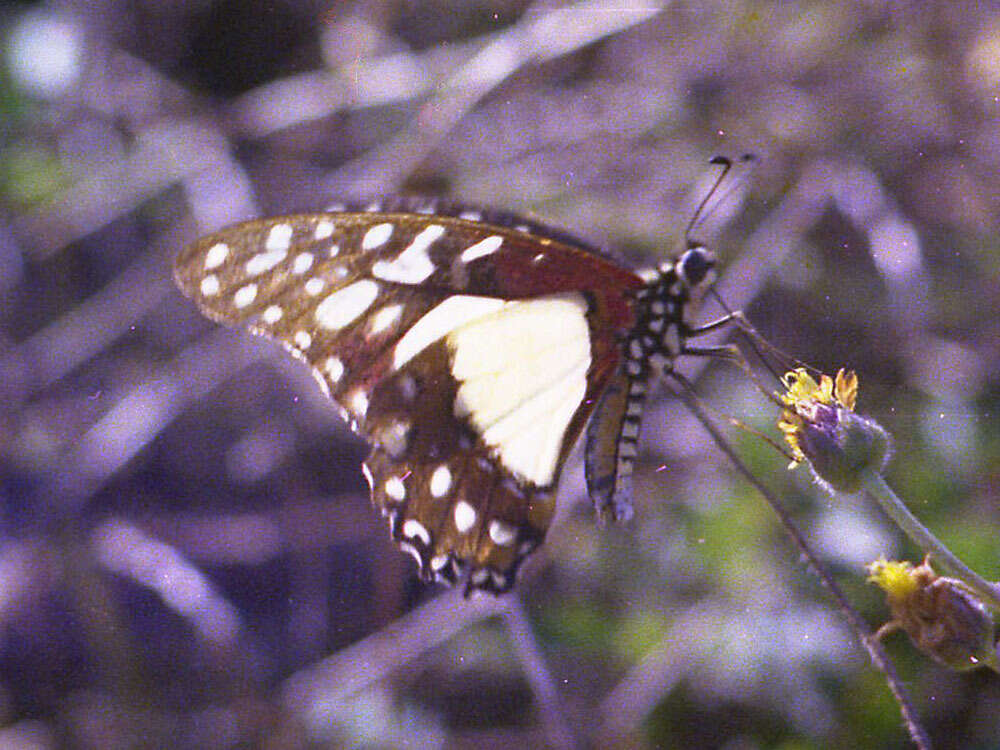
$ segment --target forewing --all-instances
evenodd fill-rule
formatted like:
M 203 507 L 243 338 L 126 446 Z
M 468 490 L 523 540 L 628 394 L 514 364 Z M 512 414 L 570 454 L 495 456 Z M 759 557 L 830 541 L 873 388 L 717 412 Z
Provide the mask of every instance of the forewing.
M 560 467 L 618 361 L 618 334 L 632 324 L 631 294 L 642 284 L 638 277 L 608 260 L 546 236 L 454 217 L 375 212 L 296 215 L 241 223 L 197 241 L 178 256 L 174 271 L 179 285 L 211 319 L 241 325 L 276 340 L 312 366 L 319 382 L 374 448 L 366 464 L 375 504 L 390 518 L 395 539 L 418 558 L 423 577 L 451 580 L 468 568 L 470 587 L 502 592 L 512 585 L 518 564 L 542 541 L 552 515 L 552 498 Z

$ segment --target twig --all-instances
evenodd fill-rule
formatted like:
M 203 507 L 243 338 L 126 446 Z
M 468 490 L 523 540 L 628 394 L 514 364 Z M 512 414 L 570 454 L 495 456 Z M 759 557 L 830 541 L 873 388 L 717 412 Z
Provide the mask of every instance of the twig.
M 518 594 L 514 592 L 506 603 L 503 615 L 513 643 L 539 706 L 542 722 L 553 747 L 565 750 L 572 750 L 580 746 L 566 720 L 564 708 L 554 681 L 538 645 Z
M 166 366 L 130 391 L 107 411 L 75 444 L 67 454 L 54 461 L 55 468 L 51 481 L 39 494 L 41 504 L 54 514 L 53 520 L 80 512 L 94 494 L 192 403 L 212 390 L 236 372 L 268 354 L 267 345 L 258 345 L 245 338 L 233 338 L 231 331 L 220 329 L 182 352 Z
M 623 9 L 620 3 L 603 0 L 586 0 L 567 6 L 539 14 L 525 13 L 524 19 L 486 44 L 435 90 L 435 95 L 424 104 L 408 126 L 386 144 L 345 165 L 334 178 L 333 183 L 341 186 L 345 180 L 355 183 L 359 194 L 383 194 L 393 192 L 403 180 L 488 93 L 526 64 L 543 62 L 562 56 L 632 27 L 653 17 L 665 7 L 663 0 L 650 1 L 640 9 Z
M 111 162 L 89 174 L 43 207 L 16 220 L 14 225 L 17 235 L 31 237 L 31 251 L 36 258 L 43 259 L 63 249 L 75 240 L 88 235 L 161 193 L 171 185 L 221 159 L 226 150 L 226 144 L 214 131 L 193 121 L 163 120 L 136 135 L 136 147 L 125 157 Z
M 444 642 L 471 624 L 501 613 L 504 606 L 501 601 L 490 597 L 477 597 L 463 602 L 461 588 L 446 592 L 354 644 L 343 649 L 306 670 L 301 671 L 287 680 L 282 688 L 284 703 L 298 716 L 308 716 L 316 712 L 316 706 L 334 706 L 387 676 L 400 665 Z
M 144 253 L 103 288 L 14 348 L 0 354 L 0 380 L 8 405 L 25 401 L 60 380 L 76 368 L 107 349 L 145 315 L 156 308 L 173 289 L 165 271 L 161 247 Z M 23 369 L 31 372 L 31 377 L 23 382 L 14 374 Z
M 674 376 L 683 387 L 672 389 L 695 415 L 717 445 L 749 483 L 761 494 L 775 513 L 807 563 L 833 597 L 839 610 L 869 655 L 873 663 L 885 676 L 889 687 L 898 703 L 911 738 L 920 750 L 927 750 L 931 747 L 929 739 L 918 718 L 908 694 L 893 665 L 881 644 L 873 635 L 864 620 L 849 602 L 839 586 L 827 572 L 808 544 L 800 530 L 777 497 L 754 475 L 733 450 L 694 396 L 689 383 L 682 377 Z

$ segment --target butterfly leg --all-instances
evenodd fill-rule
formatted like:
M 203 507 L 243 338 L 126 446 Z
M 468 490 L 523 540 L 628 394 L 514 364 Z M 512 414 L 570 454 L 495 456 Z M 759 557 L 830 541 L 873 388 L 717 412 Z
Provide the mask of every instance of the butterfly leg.
M 769 393 L 755 374 L 745 353 L 736 344 L 729 344 L 713 346 L 690 346 L 685 344 L 680 353 L 689 356 L 710 357 L 725 360 L 734 364 L 750 378 L 765 395 Z
M 780 365 L 786 370 L 803 364 L 783 352 L 762 336 L 741 311 L 737 310 L 729 313 L 716 320 L 701 326 L 688 329 L 687 338 L 693 338 L 721 328 L 731 323 L 736 325 L 739 330 L 746 338 L 751 348 L 775 380 L 781 381 L 780 375 L 771 364 L 768 355 L 777 359 Z M 760 383 L 755 375 L 745 352 L 739 349 L 734 344 L 706 347 L 689 346 L 685 343 L 680 353 L 698 356 L 711 356 L 724 358 L 737 364 L 756 384 L 761 391 L 770 398 L 772 393 Z
M 764 397 L 782 407 L 783 405 L 778 398 L 765 384 L 753 369 L 744 351 L 734 344 L 701 347 L 684 344 L 681 353 L 685 355 L 720 358 L 735 363 L 753 383 Z M 751 345 L 764 362 L 765 366 L 776 380 L 780 380 L 779 376 L 771 367 L 757 348 L 756 343 L 758 334 L 754 328 L 742 328 L 750 337 Z M 669 370 L 668 375 L 678 377 L 675 372 Z M 768 343 L 761 338 L 763 342 Z
M 685 345 L 681 351 L 683 355 L 714 357 L 729 359 L 741 362 L 745 362 L 745 357 L 742 351 L 736 346 L 732 344 L 712 346 L 701 347 Z
M 692 329 L 688 332 L 688 337 L 695 337 L 705 334 L 734 323 L 740 328 L 745 330 L 751 327 L 742 311 L 733 311 L 723 316 L 716 320 Z

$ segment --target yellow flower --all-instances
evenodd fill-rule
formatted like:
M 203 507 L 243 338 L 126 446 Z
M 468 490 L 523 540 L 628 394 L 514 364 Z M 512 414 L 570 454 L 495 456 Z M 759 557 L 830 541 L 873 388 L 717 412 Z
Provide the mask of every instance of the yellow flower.
M 913 567 L 908 561 L 887 561 L 883 556 L 868 565 L 867 569 L 869 573 L 868 582 L 876 584 L 886 592 L 887 598 L 894 602 L 902 601 L 911 596 L 918 589 L 918 582 L 913 573 Z
M 791 449 L 794 461 L 790 468 L 806 459 L 801 447 L 800 440 L 803 429 L 809 420 L 814 421 L 818 417 L 816 405 L 838 405 L 853 412 L 856 403 L 858 386 L 858 378 L 854 372 L 841 369 L 837 374 L 835 380 L 825 374 L 821 375 L 819 385 L 803 367 L 785 374 L 782 380 L 787 392 L 779 397 L 788 408 L 783 413 L 778 425 Z
M 858 390 L 858 378 L 854 372 L 841 369 L 834 379 L 824 373 L 818 383 L 803 367 L 785 374 L 782 380 L 787 392 L 779 396 L 784 407 L 778 426 L 791 450 L 793 461 L 789 468 L 807 460 L 817 478 L 838 491 L 855 492 L 860 488 L 864 471 L 881 468 L 889 454 L 889 437 L 877 423 L 854 414 Z
M 939 662 L 956 670 L 966 670 L 985 665 L 997 669 L 997 654 L 993 641 L 994 623 L 987 608 L 960 580 L 936 575 L 927 560 L 915 568 L 908 562 L 888 561 L 881 557 L 868 566 L 869 580 L 884 590 L 893 619 L 879 630 L 879 637 L 900 628 L 904 630 L 917 647 Z
M 838 371 L 835 381 L 828 375 L 822 374 L 818 385 L 805 368 L 799 368 L 784 375 L 783 382 L 788 392 L 782 398 L 783 402 L 792 407 L 801 401 L 815 400 L 825 404 L 837 403 L 853 411 L 856 402 L 858 383 L 856 372 L 842 369 Z

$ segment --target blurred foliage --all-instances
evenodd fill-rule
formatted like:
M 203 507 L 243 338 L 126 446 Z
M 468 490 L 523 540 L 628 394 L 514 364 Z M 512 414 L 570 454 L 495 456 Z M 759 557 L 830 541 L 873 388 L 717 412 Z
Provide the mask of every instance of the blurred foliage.
M 0 111 L 0 747 L 571 747 L 908 748 L 894 700 L 763 503 L 735 474 L 676 400 L 656 399 L 645 419 L 633 522 L 616 528 L 594 526 L 577 455 L 564 472 L 560 517 L 517 588 L 522 607 L 448 599 L 421 584 L 369 506 L 358 465 L 365 454 L 300 367 L 269 346 L 206 323 L 174 289 L 167 269 L 177 249 L 198 234 L 251 215 L 320 208 L 334 199 L 413 190 L 545 216 L 642 264 L 674 251 L 710 177 L 709 156 L 756 152 L 760 166 L 698 232 L 724 259 L 721 292 L 778 347 L 828 372 L 847 365 L 861 377 L 860 408 L 893 432 L 896 451 L 887 476 L 916 514 L 976 570 L 1000 578 L 1000 14 L 983 3 L 586 3 L 231 0 L 68 0 L 3 8 Z M 730 438 L 757 475 L 778 490 L 813 544 L 875 628 L 889 617 L 880 598 L 864 584 L 864 564 L 879 555 L 920 557 L 864 500 L 833 501 L 757 436 L 732 428 Z M 887 643 L 937 748 L 998 747 L 1000 686 L 995 674 L 949 674 L 893 635 Z M 686 362 L 706 403 L 774 437 L 778 411 L 729 366 Z

